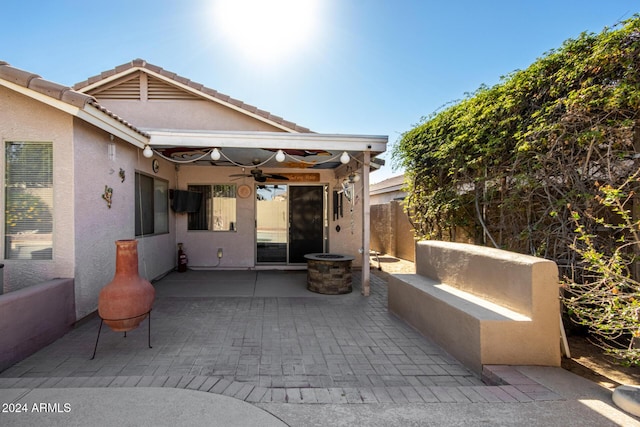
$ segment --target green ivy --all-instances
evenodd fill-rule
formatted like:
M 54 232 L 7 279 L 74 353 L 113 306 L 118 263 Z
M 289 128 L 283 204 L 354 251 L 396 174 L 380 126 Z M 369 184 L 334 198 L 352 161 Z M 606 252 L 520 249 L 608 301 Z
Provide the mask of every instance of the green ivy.
M 632 211 L 636 182 L 628 180 L 640 169 L 640 46 L 640 16 L 636 16 L 598 34 L 584 33 L 542 56 L 527 68 L 513 72 L 493 87 L 482 87 L 462 100 L 430 116 L 402 135 L 393 150 L 394 163 L 406 170 L 408 195 L 406 205 L 419 237 L 465 240 L 556 260 L 567 283 L 582 284 L 601 280 L 605 272 L 597 263 L 633 252 L 638 241 L 627 225 L 637 220 Z M 631 288 L 638 292 L 632 270 L 627 268 L 617 272 L 616 281 L 627 274 Z M 584 236 L 596 236 L 589 251 L 575 242 L 585 244 Z M 619 298 L 605 303 L 618 310 L 623 304 Z M 605 330 L 618 321 L 610 320 L 604 323 Z M 624 257 L 619 266 L 635 261 Z

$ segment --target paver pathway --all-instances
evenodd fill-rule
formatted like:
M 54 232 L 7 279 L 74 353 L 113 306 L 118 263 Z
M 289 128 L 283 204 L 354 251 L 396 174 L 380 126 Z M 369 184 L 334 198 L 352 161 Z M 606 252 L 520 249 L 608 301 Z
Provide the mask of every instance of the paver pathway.
M 147 348 L 147 323 L 124 336 L 104 328 L 95 359 L 91 359 L 99 323 L 97 316 L 84 322 L 59 340 L 0 374 L 0 388 L 77 387 L 171 387 L 194 389 L 227 395 L 251 402 L 329 403 L 505 402 L 561 399 L 558 395 L 513 370 L 496 368 L 494 373 L 496 382 L 511 375 L 508 384 L 489 386 L 436 345 L 387 312 L 385 275 L 371 274 L 371 297 L 360 296 L 360 274 L 354 273 L 354 293 L 337 296 L 279 297 L 235 296 L 204 296 L 192 287 L 206 285 L 183 282 L 189 296 L 180 296 L 175 292 L 159 292 L 152 313 L 152 348 Z M 191 278 L 209 276 L 208 285 L 233 273 L 201 272 Z M 183 277 L 174 274 L 165 279 L 165 284 Z M 251 272 L 257 276 L 275 272 Z M 160 291 L 163 285 L 161 280 L 157 285 Z

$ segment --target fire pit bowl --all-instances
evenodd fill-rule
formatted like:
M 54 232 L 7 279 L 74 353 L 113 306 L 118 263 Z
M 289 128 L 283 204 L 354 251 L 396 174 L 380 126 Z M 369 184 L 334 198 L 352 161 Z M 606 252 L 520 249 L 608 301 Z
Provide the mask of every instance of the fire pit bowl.
M 307 287 L 310 291 L 322 294 L 333 295 L 344 294 L 352 292 L 352 280 L 351 265 L 355 257 L 348 255 L 325 253 L 313 253 L 304 255 L 307 261 Z

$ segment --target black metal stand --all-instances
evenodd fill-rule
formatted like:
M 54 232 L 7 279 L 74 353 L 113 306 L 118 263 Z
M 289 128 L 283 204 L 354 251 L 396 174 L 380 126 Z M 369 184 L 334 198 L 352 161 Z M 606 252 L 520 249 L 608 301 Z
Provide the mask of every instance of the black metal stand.
M 101 318 L 100 326 L 98 332 L 93 354 L 90 360 L 93 360 L 95 357 L 100 336 L 103 323 L 105 320 L 109 321 L 113 321 L 128 320 L 133 319 L 147 315 L 148 315 L 148 348 L 152 348 L 150 340 L 151 334 L 151 308 L 149 311 L 140 315 L 128 318 L 120 319 L 105 319 Z M 124 338 L 126 338 L 127 330 L 124 333 Z

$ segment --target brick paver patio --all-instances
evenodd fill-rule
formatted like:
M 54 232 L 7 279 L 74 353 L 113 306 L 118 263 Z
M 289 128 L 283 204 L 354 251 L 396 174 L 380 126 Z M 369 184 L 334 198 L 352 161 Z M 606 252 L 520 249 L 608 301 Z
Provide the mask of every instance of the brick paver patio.
M 487 386 L 474 374 L 433 343 L 387 312 L 386 303 L 386 282 L 381 275 L 371 274 L 371 297 L 360 296 L 360 274 L 354 273 L 354 293 L 338 296 L 278 297 L 230 297 L 176 296 L 179 292 L 160 293 L 154 305 L 151 322 L 151 348 L 147 348 L 147 321 L 124 338 L 122 334 L 103 329 L 95 359 L 90 361 L 99 324 L 97 317 L 87 320 L 59 340 L 0 374 L 0 388 L 73 387 L 173 387 L 194 389 L 227 395 L 251 402 L 328 403 L 505 402 L 561 399 L 558 395 L 522 375 L 511 376 L 511 384 Z

